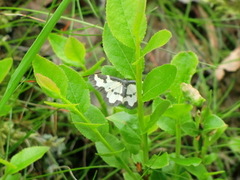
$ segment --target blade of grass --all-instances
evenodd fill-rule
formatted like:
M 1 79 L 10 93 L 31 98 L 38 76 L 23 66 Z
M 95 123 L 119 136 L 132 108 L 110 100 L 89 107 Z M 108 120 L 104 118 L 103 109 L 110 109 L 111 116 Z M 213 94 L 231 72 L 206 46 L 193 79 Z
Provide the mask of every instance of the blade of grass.
M 31 65 L 32 60 L 34 57 L 39 51 L 41 47 L 47 38 L 49 33 L 50 33 L 66 8 L 71 0 L 63 0 L 53 15 L 46 24 L 43 28 L 39 35 L 36 39 L 23 58 L 21 62 L 15 71 L 12 75 L 2 99 L 1 98 L 0 105 L 0 110 L 5 105 L 8 100 L 15 90 L 22 77 L 27 70 L 28 70 Z

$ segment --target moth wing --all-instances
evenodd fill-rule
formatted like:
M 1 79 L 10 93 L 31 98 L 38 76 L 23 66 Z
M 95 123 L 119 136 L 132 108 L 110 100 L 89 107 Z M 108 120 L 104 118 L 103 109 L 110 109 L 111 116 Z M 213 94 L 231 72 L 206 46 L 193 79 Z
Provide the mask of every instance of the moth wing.
M 124 96 L 123 103 L 124 105 L 130 108 L 132 108 L 136 107 L 137 103 L 136 88 L 136 84 L 134 83 L 130 83 L 126 85 L 126 91 Z
M 90 81 L 94 86 L 97 89 L 101 92 L 105 100 L 111 105 L 116 106 L 123 103 L 123 84 L 120 79 L 111 77 L 107 75 L 98 75 L 96 74 L 89 77 Z

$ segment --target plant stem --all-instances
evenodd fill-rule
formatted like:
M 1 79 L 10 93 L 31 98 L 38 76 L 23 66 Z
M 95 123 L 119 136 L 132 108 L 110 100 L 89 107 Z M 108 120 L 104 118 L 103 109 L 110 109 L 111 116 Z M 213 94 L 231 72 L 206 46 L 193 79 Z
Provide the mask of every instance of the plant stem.
M 138 109 L 139 126 L 141 130 L 141 134 L 142 140 L 141 146 L 143 153 L 144 158 L 143 156 L 144 163 L 147 162 L 148 158 L 148 142 L 147 133 L 143 133 L 145 129 L 146 125 L 145 126 L 144 115 L 143 105 L 142 94 L 142 79 L 143 61 L 144 59 L 140 57 L 140 43 L 139 46 L 136 47 L 136 51 L 135 56 L 137 62 L 136 69 L 136 79 L 137 93 Z
M 176 121 L 176 157 L 179 158 L 180 157 L 181 147 L 181 132 L 179 120 L 178 118 Z
M 204 159 L 208 149 L 209 144 L 208 137 L 205 135 L 203 135 L 203 145 L 201 149 L 201 158 Z
M 198 157 L 199 153 L 199 137 L 194 137 L 193 141 L 193 145 L 195 149 L 195 156 Z M 201 112 L 199 111 L 198 110 L 195 116 L 195 120 L 197 129 L 201 128 L 200 127 L 201 119 Z M 200 134 L 199 135 L 200 137 Z
M 145 18 L 146 0 L 143 0 L 143 2 L 138 4 L 138 12 L 136 16 L 134 28 L 135 42 L 135 52 L 136 72 L 136 81 L 137 91 L 138 113 L 139 125 L 141 132 L 142 141 L 141 144 L 141 148 L 143 152 L 143 164 L 144 164 L 148 161 L 149 157 L 148 152 L 148 139 L 147 132 L 145 132 L 145 127 L 146 127 L 144 119 L 144 112 L 143 105 L 144 105 L 142 97 L 143 88 L 142 87 L 142 74 L 144 66 L 144 59 L 141 55 L 141 50 L 140 52 L 141 44 L 140 35 L 141 23 L 144 19 Z

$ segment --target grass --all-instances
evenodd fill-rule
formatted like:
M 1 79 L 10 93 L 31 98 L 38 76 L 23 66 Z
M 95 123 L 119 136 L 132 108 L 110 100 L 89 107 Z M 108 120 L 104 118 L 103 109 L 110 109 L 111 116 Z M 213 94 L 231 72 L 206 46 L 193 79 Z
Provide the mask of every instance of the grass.
M 39 145 L 46 145 L 54 147 L 54 151 L 49 153 L 41 160 L 36 163 L 37 171 L 30 168 L 22 173 L 26 175 L 28 179 L 55 178 L 70 179 L 72 172 L 77 179 L 93 178 L 111 179 L 109 178 L 122 179 L 120 170 L 106 166 L 100 157 L 95 155 L 96 151 L 93 143 L 81 135 L 70 122 L 66 112 L 43 104 L 45 100 L 50 98 L 45 96 L 35 83 L 25 81 L 34 79 L 30 66 L 30 62 L 34 54 L 38 52 L 49 33 L 45 33 L 44 37 L 39 37 L 41 42 L 31 46 L 34 50 L 22 57 L 23 52 L 18 48 L 24 43 L 37 37 L 31 34 L 31 27 L 17 39 L 11 37 L 12 30 L 25 26 L 42 28 L 43 24 L 28 17 L 12 17 L 4 15 L 0 18 L 7 18 L 9 22 L 0 26 L 2 32 L 0 36 L 5 38 L 8 33 L 11 39 L 1 42 L 2 49 L 1 58 L 12 56 L 16 59 L 22 60 L 22 65 L 18 66 L 19 62 L 15 60 L 12 72 L 13 72 L 12 88 L 6 88 L 9 78 L 8 76 L 0 86 L 1 102 L 5 102 L 10 98 L 8 102 L 13 108 L 9 114 L 1 117 L 0 134 L 0 158 L 7 159 L 24 147 Z M 175 1 L 162 1 L 149 1 L 147 6 L 148 26 L 148 33 L 145 37 L 149 37 L 159 29 L 166 28 L 173 34 L 172 40 L 161 50 L 156 50 L 148 56 L 147 62 L 146 73 L 153 69 L 153 64 L 160 65 L 169 62 L 172 56 L 180 51 L 190 50 L 195 52 L 201 61 L 193 82 L 202 95 L 206 98 L 211 110 L 225 121 L 229 126 L 226 131 L 215 144 L 208 148 L 208 154 L 217 155 L 217 160 L 207 166 L 210 172 L 216 172 L 215 179 L 233 179 L 240 176 L 238 170 L 240 166 L 239 149 L 229 146 L 233 141 L 240 146 L 239 130 L 239 99 L 236 95 L 238 82 L 239 84 L 237 73 L 233 72 L 228 74 L 223 81 L 218 81 L 214 75 L 214 71 L 219 64 L 238 44 L 239 23 L 240 17 L 239 12 L 230 13 L 221 10 L 222 5 L 210 6 L 210 3 L 202 4 L 190 3 L 185 5 Z M 102 56 L 102 48 L 100 43 L 92 41 L 89 31 L 93 29 L 103 29 L 103 9 L 90 1 L 85 1 L 85 7 L 77 3 L 70 11 L 70 16 L 64 14 L 62 18 L 70 22 L 69 30 L 63 31 L 55 30 L 66 35 L 84 36 L 89 57 L 87 63 L 89 67 Z M 175 139 L 163 131 L 158 131 L 153 134 L 151 153 L 168 152 L 174 151 Z M 189 156 L 189 150 L 193 149 L 193 145 L 186 136 L 182 143 L 182 152 Z M 4 14 L 7 11 L 24 10 L 13 3 L 12 7 L 0 7 Z M 33 17 L 37 14 L 47 14 L 49 12 L 27 9 Z M 93 17 L 98 25 L 93 24 L 88 22 L 89 16 Z M 52 30 L 55 23 L 49 22 L 48 32 Z M 1 100 L 5 91 L 8 95 L 6 99 Z M 83 32 L 75 32 L 75 25 Z M 56 23 L 62 13 L 58 13 L 58 17 L 54 19 Z M 46 138 L 43 134 L 51 134 L 51 138 Z M 3 172 L 3 167 L 0 166 L 0 176 Z M 58 5 L 52 4 L 49 9 Z M 99 31 L 95 32 L 96 36 L 99 36 Z M 53 172 L 48 171 L 51 167 Z M 64 136 L 64 141 L 60 138 Z M 48 163 L 43 161 L 48 159 Z M 83 25 L 80 29 L 79 24 Z

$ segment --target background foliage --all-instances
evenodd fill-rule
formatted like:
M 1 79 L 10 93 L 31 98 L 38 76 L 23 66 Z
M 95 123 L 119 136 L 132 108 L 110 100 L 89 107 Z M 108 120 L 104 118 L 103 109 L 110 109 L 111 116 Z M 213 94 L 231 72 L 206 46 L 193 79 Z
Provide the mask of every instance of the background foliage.
M 239 128 L 239 63 L 232 65 L 232 61 L 239 62 L 239 22 L 240 16 L 237 7 L 237 1 L 231 1 L 232 5 L 227 1 L 209 1 L 205 3 L 189 2 L 185 4 L 179 1 L 153 1 L 148 1 L 146 9 L 148 30 L 144 42 L 148 42 L 151 36 L 161 29 L 168 29 L 172 34 L 172 39 L 164 47 L 149 53 L 154 47 L 146 46 L 142 54 L 147 54 L 144 72 L 146 74 L 156 67 L 169 62 L 180 51 L 190 50 L 196 53 L 200 61 L 193 79 L 192 83 L 207 101 L 207 105 L 213 114 L 208 114 L 214 121 L 209 121 L 204 128 L 207 132 L 211 132 L 212 122 L 216 127 L 223 127 L 218 118 L 222 118 L 228 127 L 224 133 L 220 135 L 219 140 L 208 149 L 208 155 L 204 160 L 208 167 L 209 172 L 219 172 L 213 178 L 226 179 L 235 179 L 239 176 L 239 151 L 240 147 Z M 29 69 L 25 74 L 7 105 L 1 109 L 0 138 L 1 159 L 9 159 L 23 148 L 39 145 L 50 146 L 51 150 L 48 154 L 34 165 L 34 169 L 30 168 L 22 173 L 25 177 L 42 178 L 49 177 L 69 179 L 71 172 L 79 179 L 109 178 L 122 179 L 120 169 L 113 169 L 105 164 L 97 154 L 93 143 L 79 134 L 74 123 L 69 123 L 66 107 L 53 108 L 42 101 L 52 101 L 51 97 L 46 97 L 36 84 L 32 69 Z M 54 28 L 55 33 L 74 36 L 82 42 L 86 48 L 86 52 L 82 50 L 82 44 L 72 38 L 68 39 L 61 36 L 62 40 L 58 40 L 59 36 L 51 35 L 48 42 L 41 46 L 40 54 L 59 64 L 59 58 L 66 63 L 86 70 L 82 75 L 89 75 L 99 68 L 103 60 L 99 61 L 104 56 L 103 49 L 107 52 L 113 52 L 114 41 L 110 44 L 103 42 L 109 42 L 107 38 L 112 38 L 108 28 L 104 27 L 105 17 L 105 5 L 100 1 L 90 1 L 86 0 L 75 4 L 71 4 L 60 20 Z M 0 78 L 1 82 L 0 87 L 1 97 L 5 91 L 10 77 L 39 33 L 44 23 L 49 17 L 49 12 L 54 12 L 60 3 L 56 1 L 19 1 L 13 2 L 9 1 L 1 3 L 0 28 L 1 44 L 0 55 L 1 60 L 0 69 L 4 66 L 6 71 L 12 67 L 7 75 L 3 70 Z M 164 131 L 155 131 L 151 153 L 157 154 L 161 152 L 174 152 L 175 139 L 168 134 L 175 133 L 170 124 L 166 128 L 166 123 L 158 124 Z M 123 41 L 122 47 L 126 49 L 133 44 L 133 40 L 124 38 L 128 32 L 124 28 L 120 34 L 119 30 L 111 33 Z M 77 79 L 72 85 L 72 89 L 77 88 L 82 80 L 66 66 L 62 66 L 58 69 L 59 73 L 69 73 Z M 66 49 L 55 50 L 62 44 L 55 45 L 63 40 L 67 42 L 69 48 L 78 47 L 77 53 L 61 53 Z M 187 135 L 182 142 L 183 152 L 189 152 L 194 146 Z M 125 69 L 122 74 L 126 78 L 131 78 L 135 76 L 134 72 L 130 69 Z M 220 78 L 218 69 L 222 61 L 227 72 Z M 182 128 L 192 130 L 192 136 L 196 133 L 190 123 Z M 64 82 L 60 81 L 56 83 L 62 87 L 60 91 L 66 93 Z M 115 54 L 105 54 L 113 65 L 115 58 L 110 58 Z M 186 168 L 198 177 L 198 172 L 186 166 Z M 102 111 L 107 115 L 108 111 L 104 104 L 102 104 Z M 143 38 L 144 32 L 133 31 Z M 110 67 L 104 66 L 103 72 L 109 72 Z M 215 140 L 210 141 L 202 147 L 207 147 Z M 145 28 L 146 24 L 142 21 L 139 26 Z M 114 122 L 115 117 L 110 115 L 109 120 Z M 120 60 L 126 60 L 121 55 L 117 54 Z M 59 90 L 52 85 L 56 95 Z M 162 122 L 168 122 L 167 117 L 163 117 Z M 232 54 L 230 61 L 226 61 L 227 57 Z M 128 12 L 135 9 L 130 5 Z M 153 164 L 158 168 L 165 165 Z M 157 108 L 158 103 L 154 102 L 153 107 Z M 162 154 L 161 158 L 166 159 L 166 154 Z M 91 106 L 91 111 L 99 111 Z M 183 162 L 174 161 L 183 166 Z M 194 115 L 198 117 L 197 108 Z M 101 149 L 101 143 L 96 146 Z M 186 54 L 179 54 L 180 58 Z M 48 88 L 43 91 L 49 93 Z M 82 61 L 73 61 L 80 58 Z M 236 67 L 233 71 L 230 66 Z M 85 134 L 91 140 L 96 137 L 89 137 Z M 88 96 L 85 101 L 90 101 Z M 53 49 L 50 48 L 49 43 L 52 45 Z M 49 83 L 49 79 L 43 80 Z M 146 102 L 149 97 L 145 97 Z

